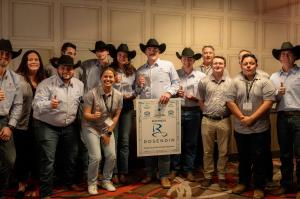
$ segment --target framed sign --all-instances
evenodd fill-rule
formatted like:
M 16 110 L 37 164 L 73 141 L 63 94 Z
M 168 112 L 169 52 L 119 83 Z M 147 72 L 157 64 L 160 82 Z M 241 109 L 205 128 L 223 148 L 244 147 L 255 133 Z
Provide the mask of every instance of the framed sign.
M 137 99 L 136 102 L 137 138 L 137 157 L 146 156 L 151 156 L 173 154 L 181 154 L 181 99 L 175 98 L 171 98 L 167 105 L 160 104 L 158 99 Z

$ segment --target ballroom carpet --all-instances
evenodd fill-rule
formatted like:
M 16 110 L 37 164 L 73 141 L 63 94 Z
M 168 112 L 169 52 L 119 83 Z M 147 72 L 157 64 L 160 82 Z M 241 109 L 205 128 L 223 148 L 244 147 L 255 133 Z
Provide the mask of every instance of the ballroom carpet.
M 107 199 L 111 198 L 122 199 L 162 198 L 197 198 L 202 199 L 206 198 L 225 199 L 241 199 L 252 198 L 253 191 L 250 187 L 250 190 L 242 195 L 232 194 L 230 189 L 236 185 L 237 179 L 237 162 L 228 162 L 227 176 L 228 190 L 222 191 L 219 187 L 215 178 L 213 183 L 209 188 L 205 188 L 201 187 L 200 183 L 203 178 L 202 172 L 195 172 L 196 182 L 192 182 L 184 181 L 184 177 L 176 177 L 170 189 L 162 189 L 160 186 L 159 181 L 155 181 L 149 184 L 145 185 L 140 183 L 141 176 L 141 172 L 137 172 L 131 179 L 131 183 L 128 185 L 118 186 L 116 192 L 108 192 L 100 188 L 99 189 L 99 194 L 94 196 L 90 196 L 86 191 L 77 192 L 73 191 L 69 191 L 65 189 L 59 187 L 55 187 L 54 193 L 51 198 L 76 198 L 99 199 Z M 279 169 L 280 163 L 276 158 L 274 161 L 274 175 L 273 180 L 278 184 L 280 177 L 280 173 Z M 279 197 L 272 196 L 269 192 L 271 188 L 266 189 L 266 199 L 274 199 L 291 198 L 295 198 L 295 194 L 288 195 Z M 16 190 L 11 187 L 6 194 L 6 198 L 11 199 L 16 194 Z

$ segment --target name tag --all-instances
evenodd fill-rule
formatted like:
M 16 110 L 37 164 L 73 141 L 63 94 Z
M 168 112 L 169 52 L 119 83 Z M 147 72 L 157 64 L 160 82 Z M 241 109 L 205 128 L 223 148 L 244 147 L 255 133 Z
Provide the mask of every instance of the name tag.
M 252 111 L 252 103 L 250 102 L 246 102 L 244 103 L 243 104 L 243 110 L 246 111 Z
M 113 123 L 113 121 L 109 116 L 104 122 L 106 125 L 110 127 Z

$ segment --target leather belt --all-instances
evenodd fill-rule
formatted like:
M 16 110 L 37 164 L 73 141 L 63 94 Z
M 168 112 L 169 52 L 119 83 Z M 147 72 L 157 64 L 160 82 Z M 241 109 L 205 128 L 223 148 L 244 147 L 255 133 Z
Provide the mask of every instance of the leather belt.
M 200 107 L 196 106 L 191 106 L 193 107 L 182 107 L 180 108 L 184 111 L 196 111 L 200 110 Z
M 300 116 L 300 111 L 281 111 L 281 113 L 282 113 L 286 116 Z
M 204 114 L 204 118 L 205 117 L 209 119 L 216 120 L 220 120 L 230 117 L 230 115 L 220 116 L 213 116 Z

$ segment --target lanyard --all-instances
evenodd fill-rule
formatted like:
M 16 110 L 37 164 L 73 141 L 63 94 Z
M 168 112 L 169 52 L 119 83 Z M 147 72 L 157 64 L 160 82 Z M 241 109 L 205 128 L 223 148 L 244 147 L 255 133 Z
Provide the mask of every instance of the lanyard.
M 109 110 L 107 102 L 105 95 L 106 94 L 102 95 L 102 96 L 104 103 L 108 113 L 109 113 L 110 116 L 112 116 L 112 110 L 113 104 L 114 90 L 112 90 L 111 101 L 111 105 Z
M 251 80 L 250 87 L 249 89 L 248 87 L 248 83 L 250 82 L 246 81 L 245 80 L 246 88 L 247 102 L 249 102 L 249 95 L 254 83 L 255 79 L 254 78 L 252 82 Z

